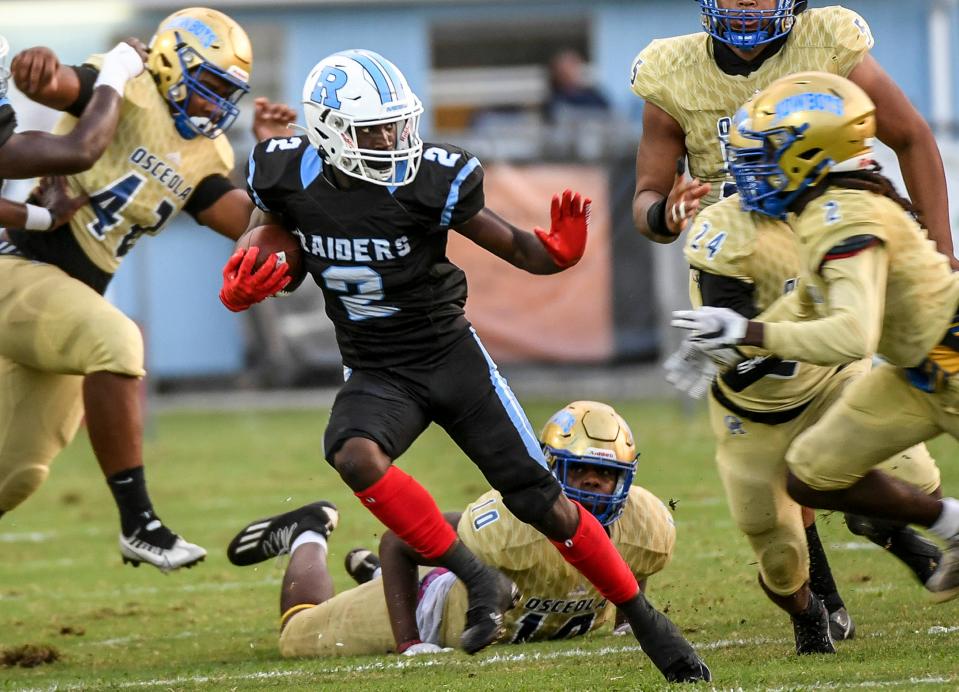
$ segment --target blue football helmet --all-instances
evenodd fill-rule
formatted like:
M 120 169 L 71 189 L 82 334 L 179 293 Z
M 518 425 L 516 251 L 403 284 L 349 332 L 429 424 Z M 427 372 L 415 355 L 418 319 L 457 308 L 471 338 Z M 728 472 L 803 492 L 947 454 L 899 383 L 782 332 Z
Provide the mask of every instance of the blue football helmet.
M 727 164 L 736 181 L 743 209 L 785 219 L 787 208 L 804 190 L 819 185 L 829 173 L 868 170 L 874 167 L 873 146 L 876 132 L 875 105 L 858 85 L 838 75 L 819 72 L 805 72 L 786 76 L 775 81 L 753 98 L 736 116 L 725 145 Z
M 701 19 L 704 30 L 712 37 L 732 47 L 749 50 L 768 43 L 788 34 L 795 22 L 795 15 L 805 7 L 805 3 L 798 3 L 794 0 L 777 0 L 775 9 L 763 10 L 753 8 L 731 9 L 720 8 L 717 0 L 698 0 L 701 10 Z
M 596 401 L 575 401 L 553 415 L 542 429 L 540 439 L 546 459 L 553 474 L 559 481 L 568 497 L 580 503 L 605 526 L 612 524 L 623 513 L 637 465 L 638 456 L 633 436 L 627 424 L 612 407 Z M 604 475 L 612 474 L 615 478 L 615 484 L 611 492 L 607 493 L 575 487 L 570 482 L 571 473 L 577 467 L 591 467 Z
M 238 101 L 249 89 L 250 73 L 252 69 L 252 49 L 248 36 L 239 24 L 223 13 L 207 8 L 189 8 L 175 13 L 164 19 L 150 42 L 147 67 L 170 106 L 177 132 L 185 139 L 192 139 L 198 135 L 215 138 L 227 130 L 239 114 Z M 191 98 L 206 102 L 212 107 L 206 116 L 188 114 Z M 211 84 L 222 85 L 221 93 L 211 88 Z

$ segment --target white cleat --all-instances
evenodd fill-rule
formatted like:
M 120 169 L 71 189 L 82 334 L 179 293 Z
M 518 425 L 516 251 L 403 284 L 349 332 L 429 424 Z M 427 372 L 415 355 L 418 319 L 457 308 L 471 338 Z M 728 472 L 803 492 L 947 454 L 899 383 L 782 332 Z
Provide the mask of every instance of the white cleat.
M 925 583 L 925 587 L 930 593 L 930 598 L 935 602 L 944 602 L 959 596 L 959 536 L 955 536 L 947 542 L 938 565 L 936 569 Z
M 143 527 L 139 528 L 129 537 L 119 534 L 119 546 L 124 564 L 131 564 L 137 568 L 142 561 L 154 566 L 166 573 L 184 567 L 189 568 L 206 558 L 207 552 L 204 548 L 188 542 L 181 537 L 169 531 L 157 518 Z

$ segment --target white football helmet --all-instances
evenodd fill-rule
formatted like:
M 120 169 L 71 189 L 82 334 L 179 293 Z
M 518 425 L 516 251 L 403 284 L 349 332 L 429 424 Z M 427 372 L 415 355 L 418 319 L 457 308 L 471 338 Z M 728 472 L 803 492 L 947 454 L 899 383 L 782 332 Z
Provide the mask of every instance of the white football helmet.
M 0 99 L 5 98 L 7 93 L 10 72 L 6 65 L 6 61 L 9 51 L 9 44 L 6 38 L 0 34 Z
M 392 187 L 408 184 L 415 178 L 420 162 L 423 146 L 418 129 L 420 115 L 423 111 L 421 102 L 411 90 L 404 76 L 394 64 L 377 53 L 366 50 L 348 50 L 333 54 L 317 63 L 311 71 L 304 85 L 303 99 L 307 138 L 319 151 L 322 158 L 345 174 L 374 184 Z M 396 137 L 393 150 L 362 149 L 358 147 L 357 128 L 396 123 Z

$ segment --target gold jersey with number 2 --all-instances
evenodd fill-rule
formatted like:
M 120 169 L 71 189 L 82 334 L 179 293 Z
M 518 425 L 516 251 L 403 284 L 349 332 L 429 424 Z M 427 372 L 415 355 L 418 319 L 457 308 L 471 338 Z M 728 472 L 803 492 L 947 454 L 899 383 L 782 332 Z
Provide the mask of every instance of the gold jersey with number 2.
M 848 76 L 875 43 L 868 25 L 857 13 L 839 6 L 806 10 L 798 16 L 784 46 L 748 76 L 728 75 L 719 68 L 714 58 L 711 37 L 703 32 L 652 41 L 638 56 L 632 65 L 631 86 L 634 93 L 663 110 L 679 124 L 685 134 L 685 142 L 691 175 L 714 186 L 703 202 L 710 205 L 720 198 L 723 182 L 728 180 L 718 136 L 721 129 L 729 127 L 731 116 L 753 95 L 777 79 L 796 72 L 821 71 Z
M 67 178 L 71 194 L 86 194 L 90 201 L 79 210 L 70 222 L 72 235 L 91 262 L 109 275 L 115 272 L 121 260 L 143 234 L 156 234 L 184 206 L 199 183 L 212 174 L 228 175 L 233 168 L 234 156 L 226 137 L 184 139 L 177 131 L 167 103 L 158 90 L 149 72 L 144 72 L 126 84 L 117 131 L 103 155 L 91 169 Z M 67 114 L 58 123 L 55 131 L 58 135 L 72 130 L 77 119 Z M 102 64 L 102 56 L 94 55 L 85 62 L 97 68 Z

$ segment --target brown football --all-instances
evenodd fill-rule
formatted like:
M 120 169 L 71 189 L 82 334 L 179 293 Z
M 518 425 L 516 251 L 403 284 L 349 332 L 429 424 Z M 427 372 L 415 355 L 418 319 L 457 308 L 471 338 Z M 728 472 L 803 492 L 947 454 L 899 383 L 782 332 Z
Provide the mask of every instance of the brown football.
M 259 252 L 253 269 L 258 269 L 268 258 L 273 253 L 279 253 L 289 266 L 288 274 L 293 278 L 285 290 L 289 291 L 297 287 L 302 281 L 305 275 L 305 267 L 303 262 L 302 251 L 298 237 L 281 225 L 269 224 L 252 228 L 242 235 L 236 242 L 236 249 L 258 246 Z

